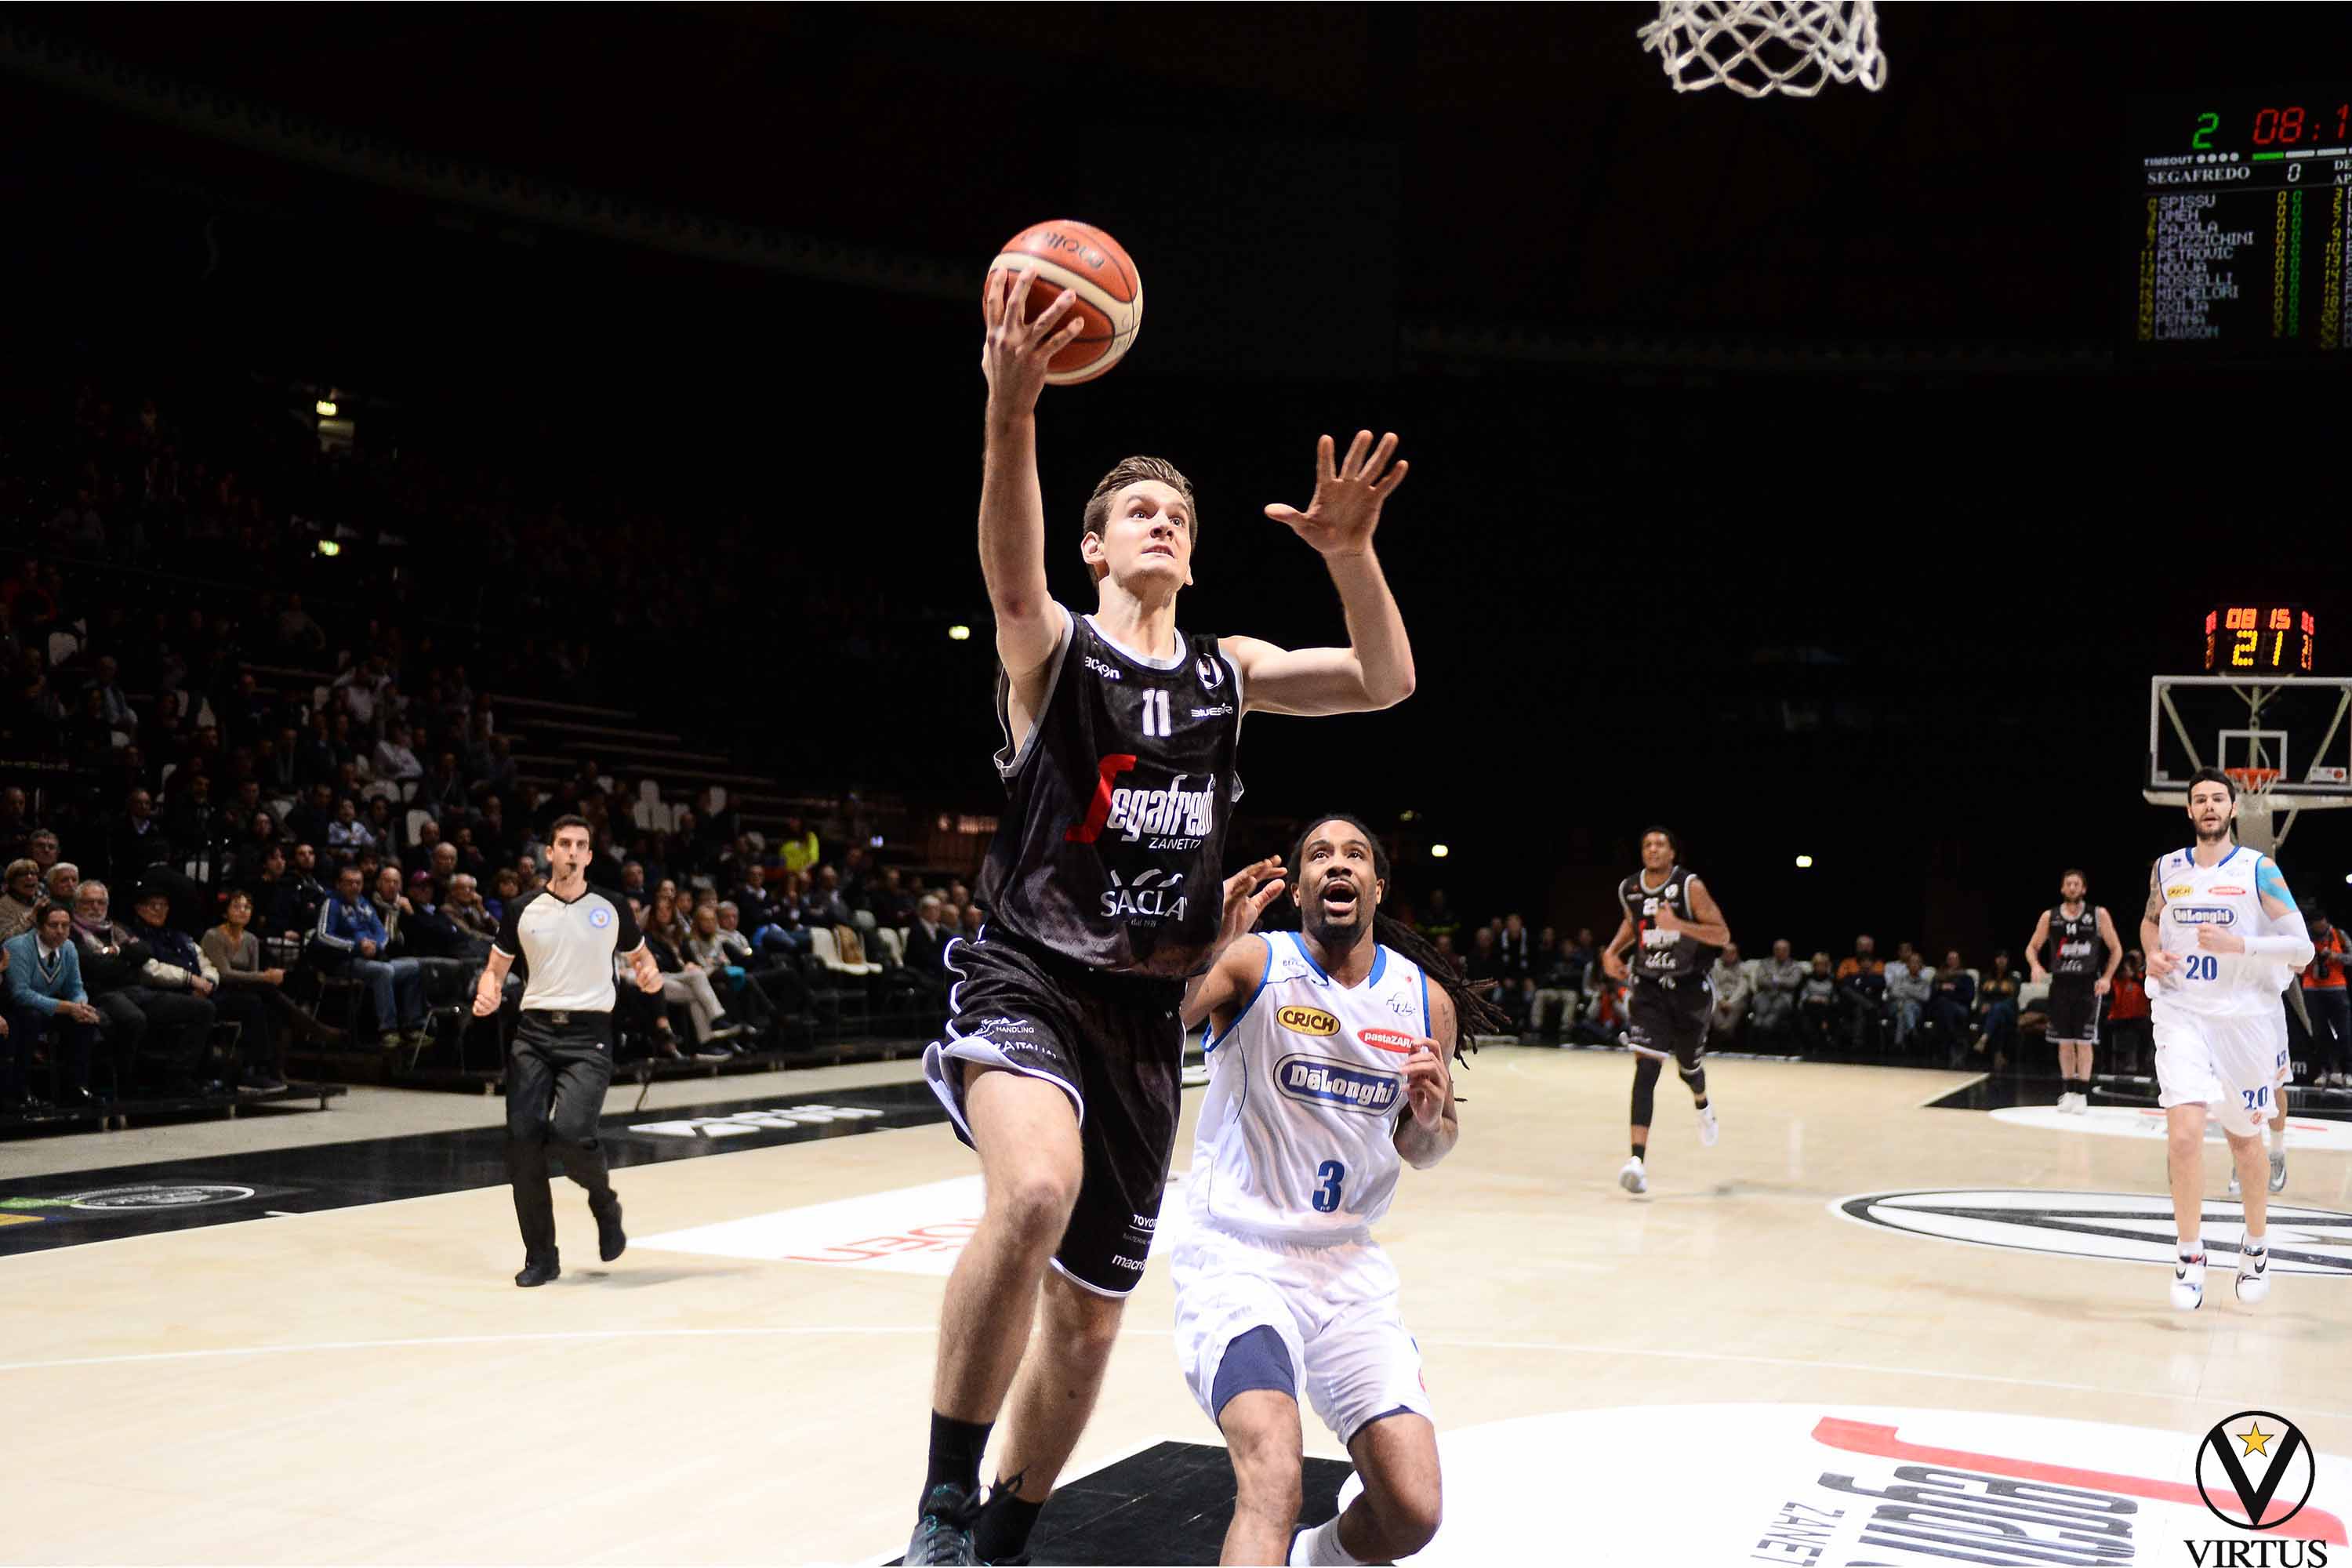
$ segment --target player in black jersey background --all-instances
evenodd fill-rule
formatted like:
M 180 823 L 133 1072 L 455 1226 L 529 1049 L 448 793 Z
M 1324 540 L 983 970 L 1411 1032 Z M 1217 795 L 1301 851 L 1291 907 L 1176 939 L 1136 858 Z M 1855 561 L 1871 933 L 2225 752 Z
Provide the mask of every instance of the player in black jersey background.
M 1631 1157 L 1619 1173 L 1620 1184 L 1633 1194 L 1646 1192 L 1646 1152 L 1655 1090 L 1665 1060 L 1672 1058 L 1694 1097 L 1702 1144 L 1714 1145 L 1718 1130 L 1707 1091 L 1702 1057 L 1715 997 L 1710 974 L 1717 953 L 1730 938 L 1724 916 L 1698 878 L 1679 864 L 1679 843 L 1668 829 L 1652 826 L 1641 839 L 1642 869 L 1620 882 L 1621 924 L 1601 954 L 1604 972 L 1614 980 L 1632 980 L 1626 1042 L 1637 1057 L 1631 1110 Z
M 2070 868 L 2062 873 L 2060 902 L 2042 911 L 2026 948 L 2032 982 L 2051 986 L 2044 1010 L 2049 1019 L 2048 1037 L 2057 1047 L 2063 1087 L 2057 1109 L 2076 1114 L 2086 1110 L 2102 1000 L 2107 995 L 2124 952 L 2108 910 L 2086 901 L 2087 879 L 2081 870 Z
M 925 1054 L 926 1076 L 984 1171 L 984 1215 L 948 1281 L 933 1394 L 929 1464 L 908 1563 L 965 1563 L 1017 1556 L 1096 1400 L 1127 1296 L 1145 1267 L 1180 1113 L 1181 1007 L 1186 990 L 1281 888 L 1278 858 L 1223 877 L 1223 837 L 1241 789 L 1234 757 L 1246 711 L 1309 716 L 1375 710 L 1401 702 L 1413 689 L 1412 649 L 1371 544 L 1382 505 L 1407 474 L 1393 437 L 1360 432 L 1342 458 L 1323 437 L 1310 505 L 1264 509 L 1323 556 L 1345 610 L 1349 647 L 1290 650 L 1254 638 L 1181 635 L 1175 598 L 1191 579 L 1200 522 L 1190 481 L 1165 460 L 1131 457 L 1111 469 L 1087 502 L 1077 549 L 1096 584 L 1094 613 L 1080 616 L 1051 597 L 1034 413 L 1047 363 L 1079 330 L 1066 292 L 1034 321 L 1024 321 L 1028 277 L 998 270 L 987 281 L 982 367 L 989 384 L 979 541 L 1001 665 L 997 703 L 1006 742 L 996 761 L 1010 797 L 977 891 L 987 919 L 977 940 L 952 945 L 950 1033 Z M 982 1453 L 1009 1392 L 1011 1411 L 986 1510 L 976 1508 Z

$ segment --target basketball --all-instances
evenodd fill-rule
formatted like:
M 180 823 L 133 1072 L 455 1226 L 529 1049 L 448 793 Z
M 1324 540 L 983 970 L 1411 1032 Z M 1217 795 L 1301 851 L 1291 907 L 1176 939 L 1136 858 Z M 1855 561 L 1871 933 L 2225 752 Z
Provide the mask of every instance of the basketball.
M 1033 226 L 1008 240 L 988 269 L 1017 268 L 1033 274 L 1024 310 L 1026 318 L 1034 320 L 1067 288 L 1078 293 L 1073 310 L 1085 321 L 1080 335 L 1050 361 L 1047 384 L 1066 386 L 1089 381 L 1108 372 L 1129 351 L 1139 331 L 1144 305 L 1139 275 L 1124 248 L 1102 229 L 1073 220 L 1055 220 Z

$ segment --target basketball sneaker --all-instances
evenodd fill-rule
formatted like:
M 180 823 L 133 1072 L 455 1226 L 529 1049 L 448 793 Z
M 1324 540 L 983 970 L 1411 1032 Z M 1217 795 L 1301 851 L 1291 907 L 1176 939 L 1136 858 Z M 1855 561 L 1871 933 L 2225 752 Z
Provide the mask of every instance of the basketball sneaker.
M 2270 1288 L 2267 1275 L 2268 1251 L 2266 1245 L 2257 1247 L 2242 1245 L 2240 1264 L 2234 1280 L 2236 1297 L 2240 1302 L 2250 1305 L 2259 1304 L 2266 1299 Z
M 978 1565 L 979 1560 L 974 1548 L 972 1531 L 978 1510 L 977 1500 L 963 1488 L 945 1481 L 932 1489 L 923 1501 L 922 1511 L 903 1560 L 907 1565 Z
M 1698 1130 L 1699 1141 L 1703 1146 L 1712 1147 L 1717 1142 L 1719 1132 L 1718 1124 L 1711 1104 L 1698 1110 Z
M 1647 1187 L 1644 1163 L 1641 1156 L 1629 1157 L 1618 1175 L 1619 1184 L 1630 1194 L 1645 1194 Z
M 2185 1311 L 2197 1310 L 2202 1303 L 2208 1255 L 2200 1252 L 2193 1255 L 2181 1255 L 2176 1263 L 2170 1288 L 2170 1301 L 2175 1309 Z
M 2270 1193 L 2276 1194 L 2283 1191 L 2286 1184 L 2286 1156 L 2283 1144 L 2270 1152 L 2268 1189 Z

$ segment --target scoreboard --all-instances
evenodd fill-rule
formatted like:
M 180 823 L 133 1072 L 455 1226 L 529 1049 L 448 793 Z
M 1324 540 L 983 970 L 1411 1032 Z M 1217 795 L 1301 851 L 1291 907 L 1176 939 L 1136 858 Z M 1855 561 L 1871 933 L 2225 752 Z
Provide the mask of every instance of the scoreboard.
M 2123 336 L 2126 346 L 2159 358 L 2302 357 L 2342 353 L 2352 299 L 2352 270 L 2346 268 L 2347 202 L 2352 192 L 2352 79 L 2323 90 L 2139 100 L 2133 106 L 2124 224 L 2128 280 Z
M 2288 677 L 2311 674 L 2315 667 L 2316 620 L 2312 612 L 2296 605 L 2237 604 L 2214 606 L 2204 617 L 2203 669 L 2207 675 L 2247 674 Z

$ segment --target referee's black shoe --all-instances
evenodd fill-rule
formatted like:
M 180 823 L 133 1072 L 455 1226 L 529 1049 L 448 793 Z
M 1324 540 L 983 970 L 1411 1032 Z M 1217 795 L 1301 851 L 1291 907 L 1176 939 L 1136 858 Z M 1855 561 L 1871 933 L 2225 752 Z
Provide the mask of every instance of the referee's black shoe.
M 593 1196 L 590 1200 L 590 1209 L 598 1225 L 600 1258 L 606 1263 L 617 1259 L 625 1250 L 627 1240 L 622 1226 L 622 1207 L 617 1195 L 608 1192 L 601 1204 Z
M 933 1487 L 923 1501 L 922 1511 L 903 1560 L 908 1566 L 979 1564 L 971 1531 L 978 1514 L 978 1500 L 963 1488 L 948 1481 Z
M 559 1278 L 561 1272 L 558 1252 L 551 1248 L 543 1255 L 527 1258 L 525 1266 L 515 1277 L 516 1286 L 527 1288 L 542 1285 Z

